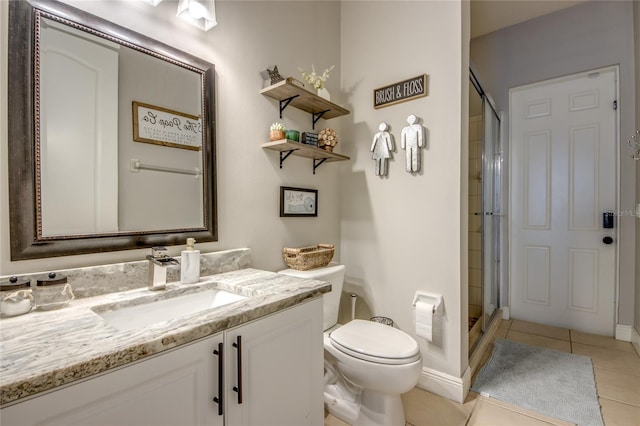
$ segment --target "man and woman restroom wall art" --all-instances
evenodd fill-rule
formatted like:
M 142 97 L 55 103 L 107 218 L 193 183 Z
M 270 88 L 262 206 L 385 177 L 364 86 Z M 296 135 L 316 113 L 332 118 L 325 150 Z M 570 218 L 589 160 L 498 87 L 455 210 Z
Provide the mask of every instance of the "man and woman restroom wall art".
M 426 129 L 419 123 L 419 119 L 412 114 L 407 117 L 408 126 L 404 127 L 401 132 L 400 147 L 405 152 L 406 172 L 413 174 L 418 174 L 421 170 L 421 153 L 426 144 L 427 139 L 426 134 Z M 394 139 L 393 135 L 389 131 L 389 125 L 385 122 L 381 122 L 379 126 L 379 131 L 374 136 L 370 150 L 372 153 L 372 157 L 375 162 L 375 175 L 383 177 L 388 176 L 388 162 L 392 154 L 395 150 Z

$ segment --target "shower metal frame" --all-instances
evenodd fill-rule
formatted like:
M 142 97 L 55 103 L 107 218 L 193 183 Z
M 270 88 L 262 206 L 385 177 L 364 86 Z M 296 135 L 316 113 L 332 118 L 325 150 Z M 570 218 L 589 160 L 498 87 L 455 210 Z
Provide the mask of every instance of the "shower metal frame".
M 502 205 L 502 168 L 503 158 L 501 133 L 502 127 L 502 121 L 500 115 L 496 110 L 493 100 L 484 90 L 474 72 L 470 69 L 470 81 L 482 100 L 482 173 L 481 177 L 482 187 L 482 212 L 473 213 L 481 216 L 481 231 L 482 239 L 481 262 L 482 268 L 481 281 L 482 295 L 481 334 L 469 349 L 470 356 L 479 344 L 489 326 L 495 318 L 500 307 L 501 269 L 501 244 L 502 240 L 501 231 Z M 492 239 L 493 261 L 490 266 L 492 270 L 492 275 L 495 281 L 495 295 L 493 299 L 496 304 L 490 317 L 486 320 L 485 309 L 485 271 L 487 254 L 485 248 L 485 216 L 491 216 L 493 220 Z M 493 159 L 487 159 L 486 146 L 486 120 L 487 114 L 493 114 L 498 124 L 497 133 L 494 140 Z M 486 181 L 487 163 L 491 164 L 491 171 L 493 175 L 492 208 L 489 212 L 484 186 Z

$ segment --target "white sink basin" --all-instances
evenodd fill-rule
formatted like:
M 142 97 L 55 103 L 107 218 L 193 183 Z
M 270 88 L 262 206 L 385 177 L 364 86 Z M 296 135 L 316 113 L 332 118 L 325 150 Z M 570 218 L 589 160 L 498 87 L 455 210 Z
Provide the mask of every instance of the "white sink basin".
M 124 331 L 142 328 L 157 323 L 190 315 L 207 310 L 217 308 L 246 299 L 244 296 L 218 289 L 212 289 L 190 294 L 183 295 L 139 305 L 126 307 L 100 312 L 94 311 L 112 326 L 119 330 Z

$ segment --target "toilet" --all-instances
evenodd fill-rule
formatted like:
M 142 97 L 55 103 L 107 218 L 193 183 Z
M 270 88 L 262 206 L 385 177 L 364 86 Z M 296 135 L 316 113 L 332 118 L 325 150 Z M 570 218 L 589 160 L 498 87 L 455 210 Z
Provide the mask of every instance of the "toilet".
M 324 314 L 323 321 L 324 329 L 325 387 L 324 391 L 325 407 L 329 413 L 353 426 L 405 426 L 404 412 L 400 395 L 412 389 L 417 383 L 422 367 L 422 361 L 418 344 L 413 337 L 398 329 L 375 322 L 356 319 L 344 325 L 337 324 L 340 298 L 342 291 L 345 269 L 344 265 L 332 263 L 326 267 L 303 271 L 288 269 L 278 273 L 296 277 L 331 282 L 332 291 L 323 295 Z

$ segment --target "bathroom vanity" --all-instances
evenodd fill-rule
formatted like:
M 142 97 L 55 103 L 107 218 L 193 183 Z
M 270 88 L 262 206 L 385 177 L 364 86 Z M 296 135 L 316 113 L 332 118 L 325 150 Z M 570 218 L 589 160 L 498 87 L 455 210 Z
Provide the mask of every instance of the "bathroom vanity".
M 0 414 L 4 425 L 32 424 L 187 425 L 236 425 L 267 424 L 290 425 L 323 425 L 323 397 L 322 294 L 330 290 L 329 283 L 303 279 L 252 269 L 242 270 L 205 277 L 196 285 L 169 284 L 165 292 L 151 292 L 141 289 L 76 300 L 66 309 L 47 312 L 35 312 L 19 317 L 3 319 L 0 329 L 2 352 L 0 359 L 0 389 L 3 403 Z M 121 326 L 105 314 L 151 305 L 203 294 L 217 290 L 244 298 L 188 315 L 172 316 L 172 309 L 162 309 L 167 319 L 162 321 Z

